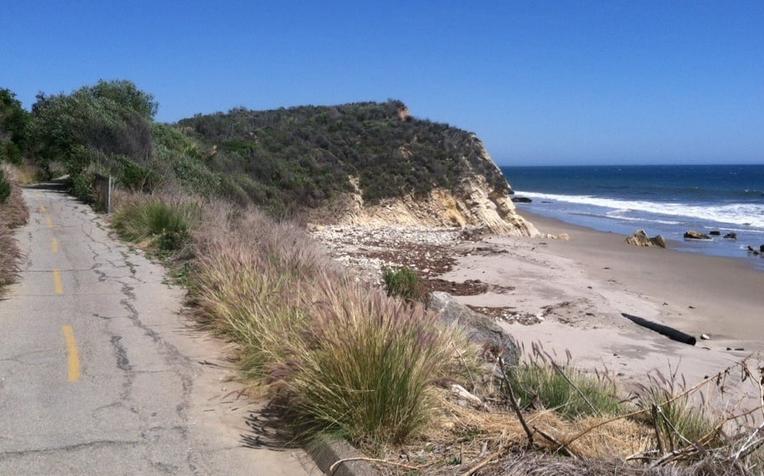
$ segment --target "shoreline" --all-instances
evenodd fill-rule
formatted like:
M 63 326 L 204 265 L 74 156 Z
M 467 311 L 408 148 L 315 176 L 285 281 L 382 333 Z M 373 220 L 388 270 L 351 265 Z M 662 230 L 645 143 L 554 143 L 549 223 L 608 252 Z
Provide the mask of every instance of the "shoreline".
M 751 252 L 745 253 L 744 246 L 753 247 L 757 252 L 761 245 L 755 241 L 751 242 L 744 240 L 731 241 L 740 245 L 741 254 L 731 254 L 711 253 L 692 248 L 687 241 L 675 238 L 668 238 L 664 237 L 669 244 L 669 249 L 675 252 L 697 256 L 732 260 L 744 263 L 758 272 L 764 273 L 764 256 L 751 256 Z M 626 232 L 599 229 L 593 226 L 573 223 L 558 217 L 552 217 L 528 210 L 521 204 L 515 204 L 517 212 L 522 216 L 527 216 L 532 223 L 543 223 L 554 229 L 564 229 L 568 228 L 585 231 L 622 236 L 635 232 L 641 228 L 635 223 L 633 230 Z M 653 234 L 643 226 L 650 236 L 660 234 L 660 230 L 652 230 Z M 723 226 L 719 230 L 727 230 Z
M 646 317 L 662 317 L 669 324 L 687 324 L 685 331 L 699 335 L 703 333 L 741 342 L 758 344 L 760 350 L 764 350 L 764 342 L 749 339 L 764 335 L 764 275 L 744 259 L 696 254 L 672 249 L 672 240 L 667 249 L 653 247 L 643 248 L 626 244 L 624 235 L 599 231 L 557 220 L 521 212 L 544 233 L 558 234 L 563 233 L 570 235 L 571 240 L 548 240 L 547 253 L 564 256 L 575 261 L 597 280 L 616 280 L 622 287 L 640 294 L 643 298 L 660 304 L 662 308 L 680 306 L 675 315 L 671 309 L 663 309 L 655 315 Z
M 644 383 L 648 374 L 676 372 L 692 384 L 764 350 L 764 318 L 760 317 L 764 304 L 764 274 L 736 259 L 677 252 L 670 249 L 636 247 L 625 243 L 625 236 L 597 231 L 521 212 L 543 233 L 568 233 L 570 240 L 539 238 L 526 239 L 491 237 L 480 244 L 494 246 L 498 254 L 491 256 L 463 256 L 443 278 L 455 281 L 479 278 L 490 286 L 514 286 L 511 292 L 456 297 L 462 304 L 490 307 L 508 307 L 519 313 L 535 313 L 542 318 L 539 324 L 529 325 L 501 322 L 502 327 L 526 349 L 537 343 L 562 361 L 569 351 L 575 366 L 590 370 L 604 370 L 616 376 L 626 388 Z M 699 338 L 695 346 L 683 344 L 636 325 L 622 317 L 620 313 L 628 313 L 673 327 Z M 731 391 L 730 394 L 754 404 L 760 396 Z M 700 340 L 701 334 L 709 334 L 710 340 Z
M 627 389 L 645 382 L 648 374 L 677 372 L 691 384 L 763 350 L 764 318 L 759 317 L 764 306 L 764 275 L 741 260 L 680 252 L 668 249 L 628 246 L 623 235 L 592 230 L 519 211 L 544 234 L 569 234 L 569 240 L 491 236 L 475 240 L 464 238 L 457 229 L 339 226 L 317 227 L 312 233 L 336 260 L 378 281 L 382 265 L 414 267 L 428 282 L 449 283 L 443 290 L 453 293 L 456 300 L 495 318 L 502 328 L 528 350 L 536 343 L 563 362 L 569 350 L 575 366 L 589 370 L 607 370 Z M 621 313 L 632 314 L 670 326 L 699 338 L 695 347 L 677 342 L 628 321 Z M 742 395 L 730 386 L 730 393 L 753 404 L 759 395 Z M 700 340 L 701 333 L 709 335 L 711 340 Z

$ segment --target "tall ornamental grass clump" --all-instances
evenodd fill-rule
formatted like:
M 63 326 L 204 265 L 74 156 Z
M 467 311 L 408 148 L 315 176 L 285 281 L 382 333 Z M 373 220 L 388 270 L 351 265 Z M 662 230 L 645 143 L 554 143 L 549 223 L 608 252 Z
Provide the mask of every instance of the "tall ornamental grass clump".
M 639 387 L 637 405 L 642 408 L 654 410 L 644 417 L 650 419 L 652 424 L 658 430 L 663 441 L 683 446 L 686 441 L 701 442 L 705 445 L 715 446 L 721 443 L 719 436 L 722 428 L 718 419 L 708 411 L 704 401 L 694 401 L 690 395 L 678 396 L 683 394 L 686 385 L 680 381 L 675 370 L 667 378 L 659 372 L 648 376 L 648 384 Z
M 278 380 L 292 361 L 295 347 L 303 334 L 309 331 L 309 318 L 301 305 L 301 297 L 310 281 L 317 257 L 309 248 L 299 246 L 304 239 L 298 230 L 289 225 L 273 223 L 258 211 L 249 211 L 244 218 L 225 219 L 227 213 L 220 207 L 214 207 L 222 214 L 213 216 L 209 210 L 204 215 L 209 218 L 195 234 L 196 240 L 194 270 L 191 279 L 192 294 L 200 310 L 200 316 L 207 325 L 241 345 L 241 364 L 245 375 L 267 382 Z
M 315 431 L 339 433 L 351 440 L 371 443 L 388 442 L 399 443 L 427 423 L 433 404 L 428 388 L 434 379 L 442 377 L 453 358 L 456 337 L 452 329 L 443 328 L 436 320 L 436 316 L 420 306 L 412 306 L 400 300 L 388 298 L 383 292 L 350 282 L 334 282 L 322 279 L 318 302 L 310 307 L 314 332 L 313 343 L 299 356 L 300 366 L 291 384 L 297 398 L 297 404 L 307 427 Z
M 191 280 L 191 293 L 206 324 L 239 344 L 242 368 L 246 375 L 266 384 L 286 398 L 297 429 L 306 437 L 322 431 L 340 434 L 352 440 L 375 443 L 400 442 L 423 426 L 431 415 L 430 384 L 455 362 L 455 332 L 439 325 L 431 312 L 394 298 L 345 274 L 295 225 L 275 222 L 254 209 L 232 214 L 215 204 L 207 207 L 200 227 L 193 233 L 195 262 Z
M 3 287 L 14 282 L 17 276 L 20 254 L 13 230 L 27 222 L 28 218 L 28 211 L 25 205 L 14 174 L 10 168 L 6 169 L 0 163 L 0 294 Z

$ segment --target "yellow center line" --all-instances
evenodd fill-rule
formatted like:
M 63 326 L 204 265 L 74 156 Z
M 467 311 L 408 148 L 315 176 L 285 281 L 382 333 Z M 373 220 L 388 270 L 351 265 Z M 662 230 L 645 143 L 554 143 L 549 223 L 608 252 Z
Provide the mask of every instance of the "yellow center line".
M 57 254 L 59 250 L 59 244 L 57 240 L 58 239 L 52 238 L 51 241 L 51 251 L 53 254 Z
M 55 294 L 60 295 L 62 295 L 64 291 L 63 288 L 63 284 L 61 274 L 59 270 L 54 268 L 53 272 L 54 290 Z
M 71 325 L 64 325 L 62 328 L 67 349 L 68 365 L 68 382 L 77 382 L 80 378 L 80 362 L 78 349 L 73 329 Z
M 50 215 L 49 214 L 46 218 L 48 228 L 52 229 L 54 228 L 54 224 L 52 219 Z

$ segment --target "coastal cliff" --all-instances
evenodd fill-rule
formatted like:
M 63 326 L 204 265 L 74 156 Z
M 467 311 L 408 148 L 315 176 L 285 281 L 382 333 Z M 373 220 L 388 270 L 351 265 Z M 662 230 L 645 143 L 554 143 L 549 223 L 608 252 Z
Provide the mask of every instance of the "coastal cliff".
M 534 227 L 517 214 L 510 198 L 512 191 L 506 179 L 475 134 L 444 124 L 415 118 L 403 102 L 391 100 L 383 103 L 356 103 L 333 106 L 306 106 L 266 111 L 237 109 L 224 113 L 196 116 L 178 122 L 178 129 L 206 150 L 204 166 L 220 177 L 218 190 L 240 203 L 251 202 L 279 214 L 297 211 L 317 222 L 386 225 L 465 227 L 485 228 L 495 233 L 528 237 L 537 233 Z
M 357 225 L 386 226 L 391 225 L 441 227 L 485 228 L 496 234 L 515 236 L 532 236 L 539 234 L 534 225 L 519 215 L 507 192 L 491 186 L 484 176 L 476 174 L 463 177 L 457 189 L 435 188 L 425 196 L 418 196 L 411 194 L 384 199 L 378 203 L 364 204 L 363 194 L 358 185 L 358 177 L 351 178 L 351 182 L 356 189 L 346 197 L 345 206 L 340 209 L 337 218 L 338 223 Z M 486 160 L 491 161 L 489 156 L 485 155 Z

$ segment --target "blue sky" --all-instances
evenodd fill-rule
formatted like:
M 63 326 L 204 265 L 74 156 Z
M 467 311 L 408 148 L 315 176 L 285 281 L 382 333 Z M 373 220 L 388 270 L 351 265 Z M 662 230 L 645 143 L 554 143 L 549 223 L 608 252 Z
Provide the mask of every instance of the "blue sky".
M 129 78 L 159 99 L 159 120 L 172 121 L 200 112 L 212 112 L 238 106 L 259 108 L 397 98 L 406 102 L 414 115 L 449 123 L 479 133 L 498 163 L 510 165 L 633 163 L 764 163 L 764 2 L 642 1 L 525 1 L 394 1 L 231 2 L 221 1 L 68 1 L 3 2 L 0 18 L 0 86 L 14 89 L 27 107 L 31 105 L 37 92 L 64 92 L 101 79 Z

